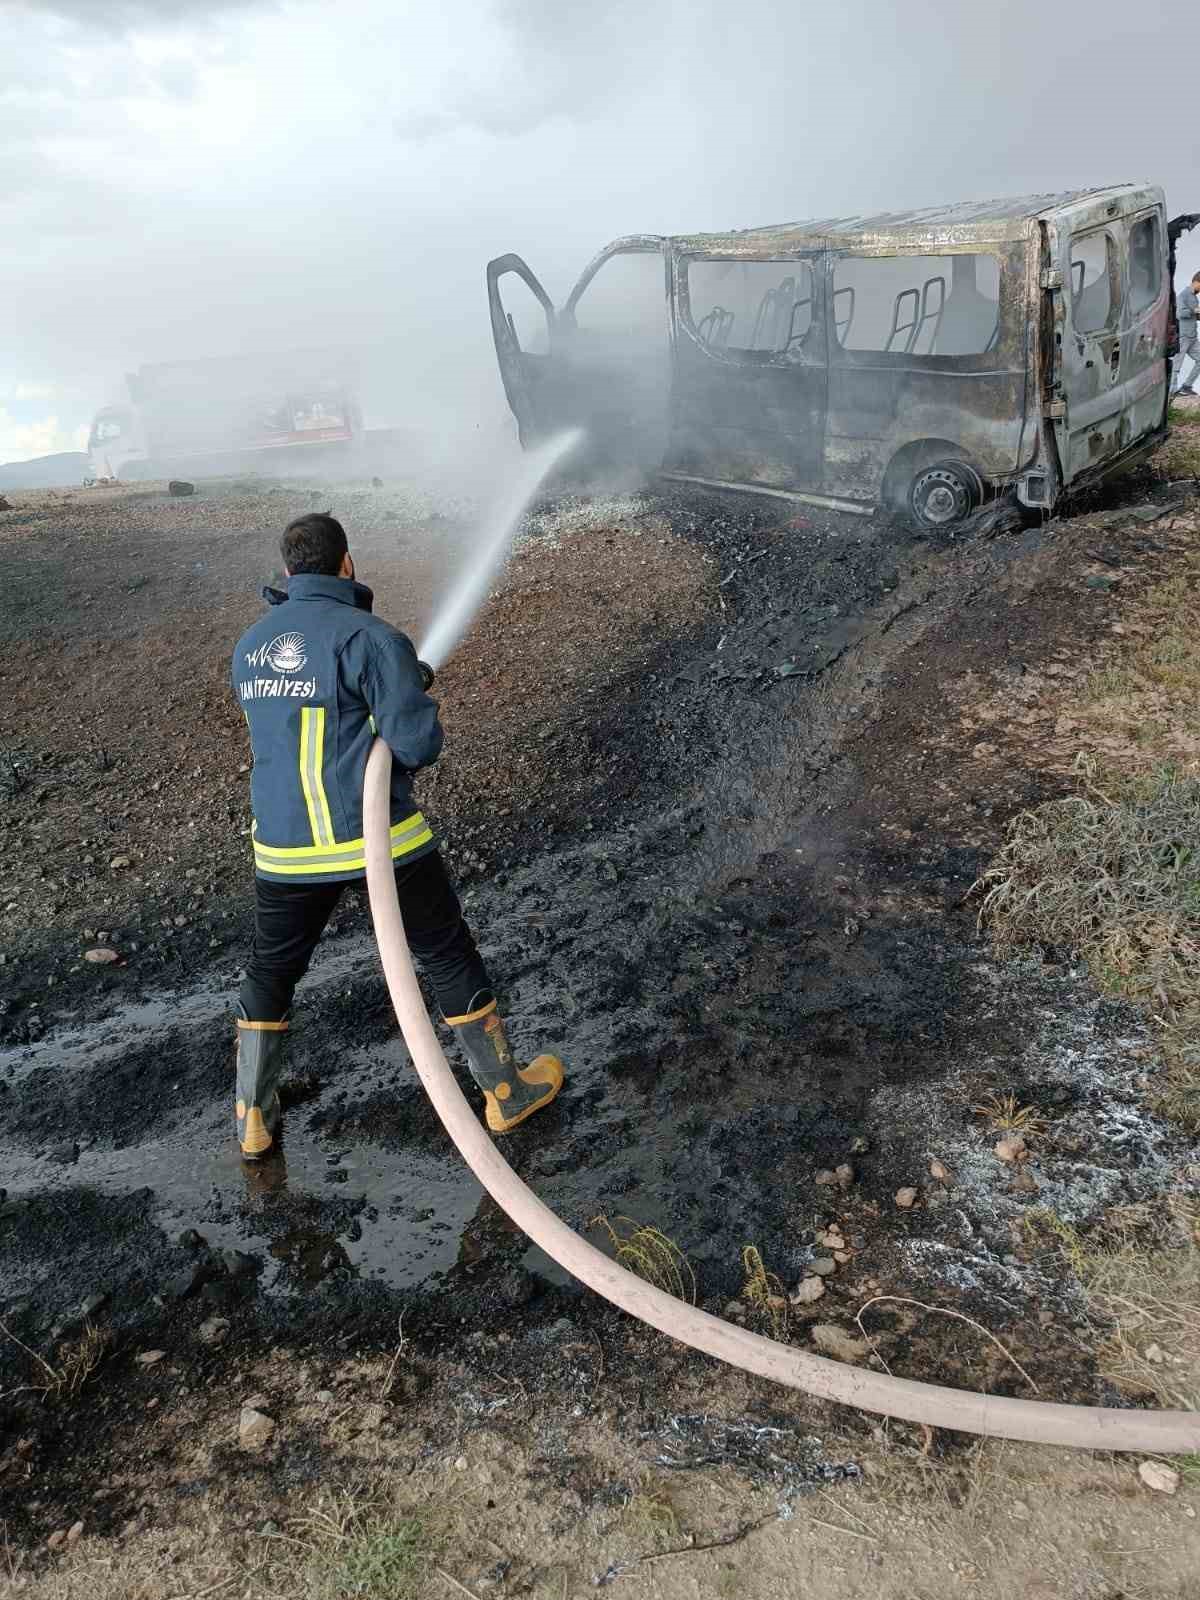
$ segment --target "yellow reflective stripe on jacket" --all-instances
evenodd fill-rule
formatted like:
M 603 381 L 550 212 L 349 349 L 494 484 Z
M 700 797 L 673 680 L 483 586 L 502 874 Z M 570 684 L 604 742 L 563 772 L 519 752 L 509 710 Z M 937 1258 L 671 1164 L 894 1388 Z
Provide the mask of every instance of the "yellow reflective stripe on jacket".
M 335 836 L 323 781 L 325 707 L 301 707 L 299 758 L 300 777 L 315 848 L 328 848 L 334 846 Z
M 264 858 L 256 852 L 256 866 L 261 873 L 272 876 L 298 876 L 315 877 L 325 874 L 356 872 L 366 869 L 366 853 L 332 859 L 324 857 L 289 863 Z M 427 827 L 418 835 L 392 844 L 391 859 L 396 860 L 434 841 L 432 831 Z
M 256 855 L 287 861 L 292 861 L 325 857 L 335 858 L 342 854 L 364 853 L 365 847 L 363 838 L 327 846 L 309 846 L 291 847 L 267 845 L 254 836 L 254 850 Z M 428 825 L 422 814 L 418 812 L 391 826 L 390 835 L 393 842 L 402 841 L 406 842 L 409 836 L 428 831 Z
M 275 847 L 262 844 L 256 837 L 253 844 L 256 865 L 264 871 L 279 875 L 319 874 L 323 872 L 341 872 L 365 869 L 365 844 L 362 838 L 340 844 L 327 846 Z M 433 834 L 426 821 L 419 812 L 390 828 L 391 854 L 393 860 L 433 842 Z

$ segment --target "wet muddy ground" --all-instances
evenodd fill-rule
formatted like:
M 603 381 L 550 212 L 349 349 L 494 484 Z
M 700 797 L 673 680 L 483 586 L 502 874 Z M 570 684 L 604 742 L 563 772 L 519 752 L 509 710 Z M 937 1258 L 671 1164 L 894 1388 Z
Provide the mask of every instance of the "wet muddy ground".
M 1120 597 L 1087 582 L 1098 526 L 1135 572 L 1152 573 L 1157 547 L 1130 503 L 1191 517 L 1193 500 L 1144 479 L 1047 528 L 935 546 L 887 525 L 681 495 L 560 498 L 531 517 L 523 553 L 443 680 L 453 762 L 421 798 L 440 826 L 521 1050 L 555 1048 L 569 1065 L 557 1105 L 505 1140 L 504 1155 L 544 1200 L 580 1230 L 602 1216 L 658 1226 L 688 1255 L 704 1306 L 733 1315 L 748 1244 L 790 1290 L 836 1223 L 847 1245 L 820 1301 L 793 1312 L 788 1337 L 809 1344 L 814 1325 L 859 1337 L 854 1312 L 878 1292 L 966 1311 L 1006 1340 L 1046 1397 L 1120 1403 L 1083 1353 L 1083 1312 L 1026 1220 L 1040 1206 L 1075 1224 L 1163 1190 L 1183 1152 L 1140 1102 L 1153 1051 L 1135 1013 L 1103 1000 L 1061 955 L 1000 965 L 977 937 L 969 891 L 1011 812 L 1047 792 L 994 743 L 977 752 L 948 708 L 975 677 L 1086 652 L 1111 629 Z M 66 561 L 53 604 L 5 607 L 3 670 L 16 713 L 57 704 L 74 668 L 100 651 L 107 681 L 88 675 L 87 704 L 125 706 L 130 729 L 119 764 L 72 788 L 88 749 L 8 720 L 3 731 L 18 772 L 45 764 L 61 776 L 45 797 L 17 782 L 5 803 L 8 838 L 35 841 L 54 887 L 15 873 L 9 887 L 0 1096 L 0 1320 L 30 1347 L 46 1348 L 87 1316 L 144 1344 L 225 1314 L 250 1338 L 386 1345 L 398 1322 L 430 1352 L 504 1332 L 534 1365 L 557 1327 L 602 1326 L 618 1360 L 616 1322 L 513 1229 L 460 1164 L 406 1063 L 360 906 L 346 901 L 302 991 L 291 1047 L 284 1154 L 259 1172 L 241 1167 L 231 1133 L 232 997 L 247 928 L 236 714 L 221 700 L 229 644 L 254 606 L 249 569 L 270 578 L 267 534 L 286 495 L 238 509 L 261 535 L 231 538 L 214 491 L 212 533 L 170 528 L 174 568 L 209 559 L 219 575 L 205 601 L 166 582 L 154 605 L 114 609 L 116 593 L 157 562 L 149 527 L 132 536 L 70 504 L 4 537 L 32 595 L 87 538 L 101 554 L 85 584 L 106 594 L 101 620 L 81 620 L 79 569 Z M 869 1325 L 894 1371 L 1008 1393 L 1024 1383 L 993 1347 L 946 1320 L 880 1305 Z M 394 551 L 376 530 L 363 539 L 385 612 L 416 628 L 422 608 L 411 583 L 437 584 L 428 520 Z M 1040 1109 L 1048 1126 L 1019 1174 L 996 1160 L 980 1104 L 1007 1093 Z M 162 757 L 144 720 L 142 644 L 168 635 L 174 652 L 148 664 L 165 705 L 199 691 L 211 716 L 170 722 Z M 121 846 L 146 858 L 93 906 L 103 850 L 80 846 L 121 797 L 129 812 Z M 137 821 L 154 813 L 157 781 L 183 810 L 210 783 L 223 789 L 170 851 L 134 837 Z M 93 969 L 79 960 L 86 931 L 118 947 L 123 964 Z M 901 1186 L 918 1190 L 911 1210 L 893 1203 Z M 25 671 L 32 641 L 44 671 Z

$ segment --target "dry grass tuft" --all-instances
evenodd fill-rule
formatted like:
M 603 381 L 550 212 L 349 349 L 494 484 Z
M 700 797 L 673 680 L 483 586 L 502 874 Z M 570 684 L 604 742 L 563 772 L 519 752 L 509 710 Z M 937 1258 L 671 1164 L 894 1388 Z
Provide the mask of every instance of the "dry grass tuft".
M 607 1234 L 618 1263 L 645 1281 L 679 1299 L 694 1303 L 696 1295 L 695 1275 L 685 1254 L 670 1238 L 657 1228 L 640 1224 L 626 1216 L 610 1220 L 606 1214 L 593 1218 L 589 1226 L 603 1229 Z
M 1078 748 L 1094 747 L 1104 752 L 1107 761 L 1129 771 L 1147 772 L 1164 765 L 1192 762 L 1200 758 L 1200 634 L 1192 623 L 1200 597 L 1200 550 L 1193 532 L 1179 530 L 1160 576 L 1122 608 L 1122 632 L 1091 670 L 1076 697 L 1054 709 L 1066 715 Z
M 1147 1214 L 1146 1208 L 1131 1208 L 1133 1213 L 1110 1212 L 1101 1242 L 1093 1247 L 1055 1213 L 1043 1207 L 1031 1208 L 1023 1222 L 1028 1237 L 1051 1234 L 1083 1287 L 1096 1320 L 1102 1373 L 1121 1388 L 1169 1408 L 1200 1409 L 1200 1206 L 1175 1196 L 1158 1213 Z
M 767 1271 L 759 1250 L 753 1244 L 743 1248 L 743 1268 L 745 1280 L 741 1295 L 770 1327 L 773 1339 L 780 1340 L 786 1336 L 788 1324 L 788 1302 L 781 1280 L 775 1275 Z
M 1009 825 L 1007 842 L 980 882 L 986 892 L 979 918 L 1000 946 L 1039 944 L 1075 950 L 1085 959 L 1098 983 L 1110 993 L 1147 1004 L 1166 1028 L 1172 1066 L 1163 1090 L 1164 1108 L 1189 1128 L 1200 1132 L 1200 773 L 1169 766 L 1131 778 L 1102 780 L 1095 762 L 1082 756 L 1077 764 L 1086 792 L 1023 812 Z
M 1083 1279 L 1087 1269 L 1087 1260 L 1082 1241 L 1076 1230 L 1048 1207 L 1036 1206 L 1029 1208 L 1022 1217 L 1022 1228 L 1030 1242 L 1036 1244 L 1044 1232 L 1051 1235 L 1078 1278 Z
M 1035 1137 L 1045 1130 L 1045 1120 L 1034 1106 L 1021 1106 L 1012 1093 L 1002 1096 L 995 1094 L 973 1108 L 976 1113 L 986 1119 L 992 1131 L 1000 1133 L 1018 1133 L 1026 1137 Z
M 1200 430 L 1196 411 L 1177 406 L 1171 408 L 1168 414 L 1169 423 L 1177 430 L 1158 453 L 1157 464 L 1167 477 L 1172 479 L 1200 477 Z
M 35 1375 L 31 1381 L 7 1393 L 39 1393 L 50 1399 L 72 1398 L 78 1395 L 99 1369 L 110 1346 L 111 1336 L 108 1331 L 98 1328 L 89 1321 L 78 1336 L 61 1347 L 53 1363 L 25 1344 L 0 1321 L 0 1334 L 24 1353 L 34 1368 Z
M 635 1545 L 653 1550 L 664 1548 L 676 1542 L 682 1536 L 678 1513 L 661 1492 L 645 1490 L 634 1493 L 624 1508 L 621 1518 L 622 1529 Z
M 1112 1330 L 1102 1349 L 1102 1371 L 1120 1387 L 1154 1399 L 1161 1406 L 1200 1410 L 1200 1249 L 1196 1241 L 1200 1212 L 1195 1205 L 1175 1198 L 1163 1223 L 1159 1247 L 1147 1249 L 1143 1240 L 1130 1238 L 1088 1258 L 1083 1278 L 1091 1303 L 1106 1316 Z
M 88 1323 L 78 1338 L 66 1344 L 58 1354 L 57 1382 L 52 1391 L 55 1397 L 75 1397 L 95 1374 L 103 1361 L 111 1342 L 111 1334 Z
M 1162 1004 L 1200 999 L 1200 776 L 1167 767 L 1145 779 L 1117 780 L 1102 790 L 1095 762 L 1083 757 L 1077 764 L 1087 792 L 1022 812 L 1009 825 L 1007 843 L 980 882 L 987 889 L 980 916 L 1000 945 L 1045 944 L 1079 950 L 1109 989 Z

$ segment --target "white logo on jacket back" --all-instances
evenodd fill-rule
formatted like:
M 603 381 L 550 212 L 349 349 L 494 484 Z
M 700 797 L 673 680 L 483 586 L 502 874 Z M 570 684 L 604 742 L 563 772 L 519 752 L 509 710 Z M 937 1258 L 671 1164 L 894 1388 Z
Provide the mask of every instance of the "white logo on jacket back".
M 244 655 L 250 669 L 265 667 L 277 675 L 269 678 L 255 677 L 238 683 L 238 694 L 243 702 L 270 698 L 311 699 L 317 696 L 317 680 L 292 678 L 289 682 L 285 676 L 298 673 L 307 663 L 306 643 L 303 634 L 292 632 L 277 636 L 269 642 Z
M 246 654 L 247 665 L 251 667 L 266 665 L 276 672 L 290 674 L 297 672 L 303 668 L 307 660 L 304 635 L 292 632 L 278 636 L 269 642 Z

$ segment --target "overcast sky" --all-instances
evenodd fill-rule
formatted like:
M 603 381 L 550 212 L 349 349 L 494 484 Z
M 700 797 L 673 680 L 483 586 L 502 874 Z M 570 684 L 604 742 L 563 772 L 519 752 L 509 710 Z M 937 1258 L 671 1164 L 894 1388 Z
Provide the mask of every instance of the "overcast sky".
M 1171 212 L 1200 208 L 1193 83 L 1200 12 L 1175 0 L 1048 7 L 1043 0 L 974 7 L 945 0 L 807 0 L 301 0 L 0 0 L 0 462 L 79 446 L 95 406 L 121 396 L 123 372 L 148 360 L 301 344 L 404 340 L 396 375 L 402 411 L 429 396 L 441 427 L 504 410 L 490 349 L 482 273 L 488 257 L 512 248 L 525 255 L 557 300 L 591 251 L 618 233 L 717 228 L 1139 179 L 1164 183 Z M 1180 264 L 1200 264 L 1200 233 Z

